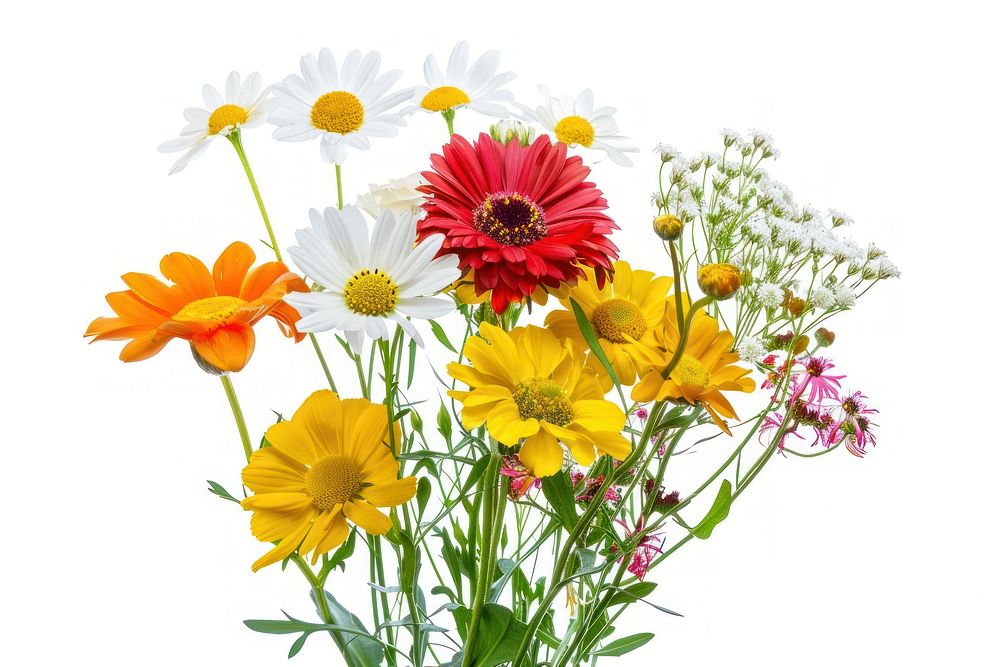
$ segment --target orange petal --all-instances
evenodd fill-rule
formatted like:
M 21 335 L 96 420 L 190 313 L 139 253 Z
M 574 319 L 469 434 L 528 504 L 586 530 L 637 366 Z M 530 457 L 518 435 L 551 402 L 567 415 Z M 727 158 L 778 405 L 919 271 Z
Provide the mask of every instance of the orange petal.
M 239 295 L 243 300 L 252 301 L 258 298 L 281 278 L 291 272 L 283 262 L 267 262 L 251 270 L 244 279 Z M 290 290 L 293 291 L 308 291 L 308 287 L 299 279 L 304 290 Z
M 236 372 L 242 370 L 249 360 L 254 350 L 255 340 L 252 328 L 241 326 L 231 325 L 214 331 L 208 335 L 198 336 L 192 339 L 192 344 L 196 352 L 207 364 L 223 372 Z
M 215 285 L 215 290 L 218 295 L 239 296 L 248 271 L 256 259 L 254 251 L 246 244 L 241 242 L 234 242 L 223 251 L 213 267 L 213 277 Z
M 178 293 L 176 289 L 172 289 L 152 275 L 131 272 L 123 275 L 122 279 L 140 299 L 153 306 L 169 313 L 177 313 L 186 303 Z
M 124 347 L 120 354 L 120 359 L 125 362 L 134 362 L 147 359 L 158 353 L 172 338 L 170 335 L 162 335 L 154 336 L 144 335 L 134 339 Z
M 161 261 L 160 266 L 161 273 L 169 280 L 175 283 L 178 292 L 185 302 L 189 302 L 215 295 L 214 281 L 211 274 L 203 263 L 193 256 L 178 252 L 167 254 Z

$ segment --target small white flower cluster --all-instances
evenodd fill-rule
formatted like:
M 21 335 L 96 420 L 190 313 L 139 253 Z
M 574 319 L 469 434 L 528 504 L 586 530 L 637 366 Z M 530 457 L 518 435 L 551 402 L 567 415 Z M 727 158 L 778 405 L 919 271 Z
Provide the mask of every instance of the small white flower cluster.
M 768 352 L 767 348 L 761 340 L 752 337 L 748 337 L 739 342 L 736 347 L 736 352 L 744 362 L 755 363 L 765 356 Z
M 755 292 L 758 301 L 766 308 L 772 309 L 780 306 L 784 299 L 784 289 L 778 284 L 762 282 L 757 285 Z

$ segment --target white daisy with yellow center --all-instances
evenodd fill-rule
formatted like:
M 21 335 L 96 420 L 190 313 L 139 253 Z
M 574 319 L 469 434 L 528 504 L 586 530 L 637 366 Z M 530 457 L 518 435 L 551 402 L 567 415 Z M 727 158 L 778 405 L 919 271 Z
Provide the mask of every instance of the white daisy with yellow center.
M 238 129 L 255 127 L 264 123 L 277 104 L 274 98 L 269 97 L 270 89 L 262 89 L 262 78 L 256 71 L 242 81 L 239 73 L 233 70 L 228 77 L 222 94 L 211 84 L 204 85 L 202 92 L 205 108 L 193 107 L 184 110 L 183 115 L 189 124 L 182 129 L 179 136 L 160 145 L 157 150 L 166 153 L 186 151 L 174 164 L 170 170 L 170 175 L 179 172 L 193 159 L 199 156 L 217 136 L 227 136 Z
M 613 162 L 622 166 L 632 166 L 632 161 L 624 154 L 638 152 L 638 148 L 630 143 L 629 139 L 620 135 L 614 116 L 616 109 L 612 107 L 594 107 L 594 97 L 592 91 L 585 89 L 576 98 L 566 95 L 559 98 L 552 96 L 545 86 L 538 86 L 545 103 L 533 109 L 520 104 L 516 105 L 523 110 L 525 119 L 539 123 L 559 141 L 569 146 L 604 151 Z
M 290 75 L 273 89 L 280 105 L 270 116 L 269 121 L 277 127 L 273 138 L 284 141 L 302 141 L 321 139 L 320 150 L 324 161 L 340 165 L 345 161 L 349 149 L 369 150 L 371 137 L 394 137 L 405 122 L 399 114 L 387 112 L 412 96 L 412 88 L 387 94 L 402 74 L 397 69 L 378 75 L 381 59 L 379 52 L 370 52 L 362 56 L 361 51 L 352 51 L 347 55 L 339 69 L 330 49 L 322 49 L 318 55 L 307 54 L 300 59 L 301 75 Z
M 359 208 L 347 205 L 342 211 L 331 207 L 321 213 L 315 209 L 310 210 L 311 227 L 296 231 L 297 246 L 288 251 L 299 268 L 324 291 L 286 295 L 286 301 L 298 310 L 302 318 L 295 325 L 301 332 L 342 331 L 354 350 L 360 352 L 364 338 L 388 339 L 391 322 L 400 325 L 418 344 L 423 345 L 422 337 L 408 318 L 432 319 L 451 312 L 456 306 L 451 298 L 433 296 L 460 277 L 457 254 L 436 257 L 445 237 L 437 233 L 416 244 L 416 218 L 405 211 L 398 217 L 388 210 L 381 211 L 369 239 L 368 227 Z
M 426 86 L 415 87 L 412 101 L 416 104 L 403 109 L 402 113 L 409 114 L 424 111 L 433 113 L 449 111 L 464 107 L 488 116 L 504 118 L 511 114 L 505 103 L 513 102 L 513 93 L 502 88 L 517 76 L 512 72 L 497 73 L 501 53 L 497 50 L 486 51 L 469 67 L 469 47 L 467 41 L 457 43 L 450 56 L 446 70 L 442 73 L 436 58 L 433 54 L 427 56 L 424 66 Z

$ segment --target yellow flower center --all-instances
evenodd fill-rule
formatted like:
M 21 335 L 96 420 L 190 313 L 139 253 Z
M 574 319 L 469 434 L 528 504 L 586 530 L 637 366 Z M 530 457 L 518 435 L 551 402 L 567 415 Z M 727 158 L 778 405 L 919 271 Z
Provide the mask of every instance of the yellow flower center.
M 591 322 L 598 336 L 613 343 L 626 343 L 630 342 L 628 337 L 635 340 L 641 338 L 648 328 L 644 315 L 635 304 L 624 299 L 614 298 L 599 304 L 594 310 L 591 317 Z
M 361 471 L 354 461 L 344 456 L 330 456 L 317 461 L 305 475 L 305 483 L 306 491 L 312 498 L 314 507 L 322 512 L 332 509 L 337 505 L 345 503 L 357 496 L 363 485 L 363 480 Z
M 693 356 L 687 354 L 683 354 L 679 362 L 672 372 L 673 379 L 680 385 L 696 386 L 700 390 L 704 390 L 709 387 L 711 380 L 711 376 L 707 369 Z
M 383 316 L 393 311 L 398 300 L 399 290 L 397 286 L 389 276 L 376 269 L 375 271 L 364 270 L 352 276 L 345 285 L 344 293 L 347 305 L 355 313 L 372 316 Z
M 424 96 L 421 102 L 421 106 L 426 110 L 435 112 L 444 111 L 460 105 L 470 103 L 470 98 L 466 92 L 458 88 L 451 86 L 441 86 L 430 91 Z
M 312 108 L 310 116 L 312 125 L 319 129 L 340 134 L 346 134 L 356 131 L 361 128 L 365 117 L 365 110 L 359 99 L 350 92 L 342 91 L 334 91 L 325 94 L 318 98 Z
M 568 145 L 580 145 L 586 147 L 590 147 L 595 137 L 595 131 L 593 125 L 586 119 L 577 115 L 572 115 L 561 119 L 555 126 L 554 130 L 557 140 Z
M 225 128 L 239 124 L 245 123 L 248 119 L 248 112 L 243 108 L 237 105 L 230 104 L 226 104 L 217 108 L 209 117 L 208 124 L 209 134 L 213 135 L 217 134 Z
M 235 296 L 215 296 L 196 300 L 184 306 L 179 312 L 174 315 L 174 320 L 185 321 L 205 321 L 224 322 L 248 302 Z
M 573 420 L 573 414 L 572 405 L 565 391 L 561 385 L 549 379 L 541 378 L 535 378 L 517 385 L 512 394 L 522 420 L 533 418 L 559 426 L 565 426 Z

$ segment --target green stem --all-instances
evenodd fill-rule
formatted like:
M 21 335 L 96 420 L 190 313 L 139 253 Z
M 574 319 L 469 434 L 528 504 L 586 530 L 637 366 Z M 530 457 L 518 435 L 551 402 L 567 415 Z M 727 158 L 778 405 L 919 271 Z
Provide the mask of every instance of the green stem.
M 241 141 L 241 134 L 238 129 L 226 136 L 234 147 L 242 164 L 254 195 L 270 241 L 270 246 L 274 253 L 278 261 L 283 261 L 279 247 L 264 204 L 261 195 Z
M 337 201 L 338 209 L 343 209 L 343 191 L 342 174 L 341 165 L 337 164 L 335 168 L 337 191 Z
M 522 664 L 529 647 L 546 612 L 565 582 L 561 577 L 570 555 L 602 505 L 598 500 L 604 498 L 607 491 L 613 483 L 616 471 L 612 468 L 605 476 L 604 482 L 594 495 L 594 501 L 588 504 L 587 508 L 573 528 L 556 561 L 546 594 L 532 618 L 512 663 L 513 667 L 518 667 Z M 652 426 L 648 426 L 644 431 L 639 443 L 617 470 L 626 473 L 634 466 L 641 456 L 651 436 Z M 650 412 L 647 423 L 653 425 L 657 424 L 664 405 L 662 402 L 656 402 Z
M 242 410 L 234 388 L 228 374 L 222 374 L 220 378 L 232 410 L 233 414 L 239 433 L 247 462 L 249 462 L 253 451 L 249 436 L 248 430 Z
M 315 334 L 309 332 L 308 336 L 312 344 L 322 368 L 330 386 L 332 391 L 338 393 L 336 385 L 328 365 L 326 361 Z
M 455 110 L 453 109 L 448 109 L 441 112 L 446 122 L 449 136 L 450 137 L 455 134 L 454 126 Z
M 283 261 L 279 246 L 271 224 L 258 187 L 244 150 L 239 131 L 234 131 L 227 136 L 234 147 L 241 161 L 254 195 L 270 241 L 270 246 L 275 255 L 277 261 Z M 337 392 L 336 386 L 327 363 L 314 333 L 308 334 L 332 391 Z
M 476 637 L 477 636 L 482 613 L 492 580 L 493 555 L 499 542 L 499 537 L 493 533 L 500 533 L 498 526 L 502 526 L 503 510 L 503 501 L 505 497 L 497 498 L 500 458 L 497 442 L 491 438 L 491 448 L 490 459 L 484 479 L 481 549 L 479 574 L 477 579 L 473 605 L 464 650 L 462 667 L 471 667 Z

